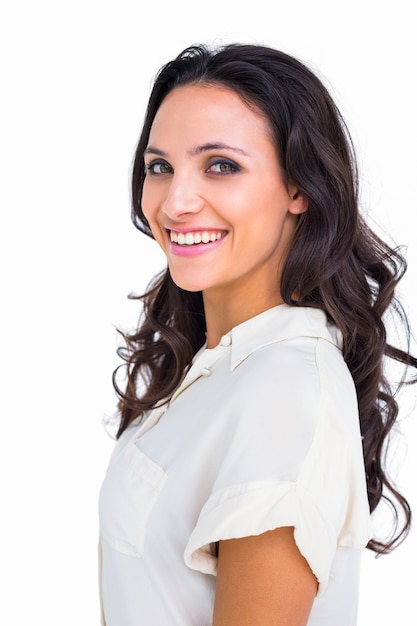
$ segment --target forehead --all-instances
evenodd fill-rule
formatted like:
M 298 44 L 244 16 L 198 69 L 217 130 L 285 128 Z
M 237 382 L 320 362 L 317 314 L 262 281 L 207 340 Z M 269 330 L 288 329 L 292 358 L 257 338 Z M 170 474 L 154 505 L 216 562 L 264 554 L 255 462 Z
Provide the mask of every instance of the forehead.
M 183 139 L 206 140 L 208 135 L 212 135 L 217 139 L 254 139 L 258 136 L 270 140 L 269 125 L 262 115 L 255 108 L 250 106 L 233 90 L 224 86 L 198 84 L 178 87 L 169 93 L 161 104 L 155 116 L 151 129 L 149 143 L 169 139 L 170 136 Z

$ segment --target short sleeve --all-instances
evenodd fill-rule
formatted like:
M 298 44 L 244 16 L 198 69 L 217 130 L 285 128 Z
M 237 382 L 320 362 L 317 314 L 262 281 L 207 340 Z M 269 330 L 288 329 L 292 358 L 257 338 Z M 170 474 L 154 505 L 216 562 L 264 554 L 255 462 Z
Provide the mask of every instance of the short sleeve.
M 256 535 L 285 526 L 293 526 L 295 540 L 300 551 L 308 562 L 319 583 L 319 594 L 325 590 L 337 546 L 364 548 L 372 535 L 363 464 L 356 395 L 352 379 L 339 350 L 331 343 L 319 338 L 298 338 L 258 350 L 236 368 L 227 391 L 232 403 L 225 429 L 228 445 L 220 466 L 212 492 L 203 506 L 184 553 L 185 562 L 191 569 L 215 575 L 217 562 L 212 547 L 217 541 Z

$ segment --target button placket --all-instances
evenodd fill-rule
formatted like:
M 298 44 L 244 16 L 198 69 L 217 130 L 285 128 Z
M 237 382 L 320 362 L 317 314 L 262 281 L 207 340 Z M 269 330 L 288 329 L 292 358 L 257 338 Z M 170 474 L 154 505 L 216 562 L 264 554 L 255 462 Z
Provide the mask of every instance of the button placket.
M 230 335 L 228 334 L 221 337 L 220 344 L 223 347 L 228 347 L 231 345 L 232 341 L 232 339 Z
M 168 403 L 164 403 L 164 404 L 160 406 L 153 409 L 143 423 L 139 425 L 139 428 L 135 432 L 134 436 L 132 440 L 133 443 L 151 429 L 161 418 L 166 411 L 169 405 Z
M 221 339 L 217 347 L 213 349 L 206 350 L 192 365 L 179 387 L 174 393 L 171 399 L 171 403 L 186 389 L 198 379 L 201 377 L 209 377 L 212 373 L 211 368 L 224 353 L 223 348 L 229 348 L 231 344 L 231 337 L 225 334 Z

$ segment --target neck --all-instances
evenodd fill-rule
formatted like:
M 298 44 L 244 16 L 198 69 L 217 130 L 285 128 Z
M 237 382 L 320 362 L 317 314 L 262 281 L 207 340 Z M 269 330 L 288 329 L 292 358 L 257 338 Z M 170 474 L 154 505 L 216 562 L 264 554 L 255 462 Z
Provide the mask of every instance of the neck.
M 241 295 L 235 297 L 230 293 L 225 297 L 221 297 L 221 294 L 215 294 L 203 292 L 203 299 L 205 314 L 207 334 L 207 348 L 214 348 L 219 342 L 222 336 L 238 325 L 273 307 L 283 303 L 283 301 L 279 293 L 262 294 L 263 297 L 257 297 L 258 294 L 249 293 L 246 297 Z

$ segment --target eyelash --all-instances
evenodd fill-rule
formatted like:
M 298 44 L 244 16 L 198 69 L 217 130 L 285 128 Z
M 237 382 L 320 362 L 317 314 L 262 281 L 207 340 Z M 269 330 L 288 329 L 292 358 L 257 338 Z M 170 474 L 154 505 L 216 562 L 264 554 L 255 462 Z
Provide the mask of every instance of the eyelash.
M 240 171 L 240 167 L 234 162 L 228 159 L 223 158 L 214 160 L 209 166 L 206 171 L 208 173 L 213 173 L 214 176 L 226 176 L 234 174 Z M 148 164 L 145 164 L 145 172 L 152 176 L 161 176 L 172 173 L 173 169 L 167 162 L 163 161 L 153 161 Z M 228 171 L 218 172 L 209 171 L 215 166 L 226 166 L 229 168 Z M 165 166 L 170 171 L 160 172 L 156 172 L 155 169 L 157 166 L 163 167 Z
M 172 169 L 169 165 L 169 164 L 163 161 L 154 161 L 148 164 L 145 164 L 145 172 L 150 174 L 152 176 L 160 176 L 166 174 L 171 172 L 155 172 L 154 169 L 155 167 L 160 166 L 162 167 L 165 166 L 172 171 Z
M 224 172 L 216 172 L 215 175 L 223 176 L 228 175 L 234 174 L 240 171 L 240 167 L 234 162 L 228 159 L 222 158 L 223 159 L 218 159 L 211 163 L 208 169 L 209 170 L 214 166 L 220 166 L 224 165 L 229 167 L 230 169 L 228 171 Z

